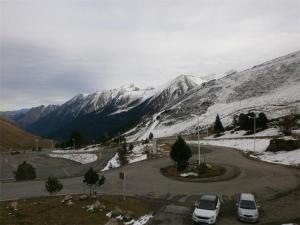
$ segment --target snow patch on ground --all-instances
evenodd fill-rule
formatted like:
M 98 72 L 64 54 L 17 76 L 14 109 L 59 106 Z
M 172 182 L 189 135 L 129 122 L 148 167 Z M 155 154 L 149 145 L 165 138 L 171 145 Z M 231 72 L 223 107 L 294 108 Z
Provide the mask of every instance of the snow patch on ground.
M 104 171 L 108 170 L 112 168 L 115 168 L 120 167 L 119 158 L 119 156 L 117 152 L 114 157 L 108 161 L 108 162 L 104 169 L 101 170 Z
M 127 159 L 129 164 L 145 160 L 147 159 L 147 155 L 144 150 L 146 150 L 144 149 L 151 146 L 149 145 L 144 145 L 140 144 L 135 146 L 134 147 L 131 152 L 127 155 Z M 116 153 L 114 157 L 110 160 L 108 162 L 104 169 L 101 170 L 103 171 L 108 170 L 108 169 L 120 167 L 120 165 L 118 153 Z
M 273 128 L 269 128 L 260 132 L 256 133 L 255 136 L 261 136 L 259 137 L 266 136 L 276 136 L 281 135 L 281 131 L 280 133 L 279 128 L 275 127 L 271 127 Z M 250 137 L 254 135 L 246 135 Z
M 85 164 L 93 162 L 97 160 L 98 158 L 96 154 L 92 154 L 88 153 L 90 154 L 49 154 L 50 157 L 62 158 L 72 160 L 78 162 L 82 164 Z
M 145 160 L 147 159 L 147 154 L 142 154 L 138 156 L 136 156 L 132 159 L 129 159 L 128 163 L 130 164 L 133 163 Z
M 256 156 L 258 158 L 263 161 L 281 164 L 286 165 L 290 165 L 299 166 L 300 164 L 300 149 L 296 149 L 298 150 L 288 151 L 282 151 L 274 153 L 272 152 L 265 152 Z
M 90 152 L 97 151 L 101 149 L 100 146 L 101 145 L 91 145 L 84 148 L 78 149 L 64 150 L 66 149 L 58 150 L 54 150 L 51 152 L 56 153 L 79 153 Z
M 256 155 L 251 155 L 251 157 L 257 158 L 263 161 L 281 164 L 288 165 L 300 166 L 300 149 L 295 150 L 291 151 L 280 151 L 275 153 L 271 152 L 265 152 L 270 143 L 270 139 L 256 139 L 255 142 L 256 149 L 255 151 Z M 211 145 L 228 147 L 233 148 L 247 152 L 248 151 L 254 151 L 254 139 L 225 139 L 221 140 L 200 140 L 200 145 Z M 187 141 L 188 143 L 193 144 L 198 144 L 198 141 Z M 289 139 L 291 137 L 284 137 L 285 139 Z
M 221 140 L 200 140 L 200 144 L 207 145 L 223 146 L 226 147 L 235 148 L 244 151 L 254 151 L 254 139 L 225 139 Z M 271 139 L 255 139 L 255 152 L 264 152 L 267 148 L 269 146 L 270 140 Z M 198 144 L 198 141 L 188 141 L 188 143 L 193 144 Z
M 143 225 L 147 223 L 153 216 L 151 214 L 147 214 L 143 216 L 142 216 L 136 221 L 132 224 L 134 225 Z
M 193 172 L 188 172 L 190 173 L 181 173 L 180 176 L 183 177 L 196 176 L 198 176 L 198 174 Z

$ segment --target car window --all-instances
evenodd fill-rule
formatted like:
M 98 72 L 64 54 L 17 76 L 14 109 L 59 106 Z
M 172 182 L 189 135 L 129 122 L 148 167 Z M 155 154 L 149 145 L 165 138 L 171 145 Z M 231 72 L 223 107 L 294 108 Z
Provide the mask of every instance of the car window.
M 256 209 L 256 205 L 254 201 L 245 200 L 241 200 L 240 203 L 240 208 L 245 209 Z
M 200 201 L 197 208 L 209 210 L 214 210 L 216 209 L 216 205 L 214 201 L 200 200 Z

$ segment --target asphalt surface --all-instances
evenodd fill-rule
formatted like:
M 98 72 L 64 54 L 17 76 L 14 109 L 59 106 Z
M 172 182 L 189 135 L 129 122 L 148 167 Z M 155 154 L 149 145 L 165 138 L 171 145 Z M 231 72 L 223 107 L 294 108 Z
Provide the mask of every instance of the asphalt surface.
M 44 150 L 40 152 L 29 152 L 23 153 L 21 150 L 21 153 L 17 155 L 12 155 L 9 153 L 0 153 L 0 181 L 14 180 L 14 176 L 12 171 L 16 171 L 19 164 L 25 161 L 33 165 L 36 170 L 36 174 L 38 179 L 45 179 L 49 176 L 55 176 L 60 178 L 80 176 L 84 174 L 89 167 L 94 167 L 97 171 L 105 167 L 107 161 L 113 157 L 117 150 L 117 148 L 113 148 L 105 149 L 99 148 L 98 150 L 91 152 L 86 153 L 96 154 L 99 158 L 94 162 L 87 164 L 81 164 L 77 162 L 71 160 L 60 158 L 54 158 L 49 156 L 49 154 L 53 153 L 49 150 Z
M 190 224 L 191 206 L 202 194 L 211 193 L 217 194 L 220 196 L 223 208 L 221 222 L 227 224 L 236 224 L 234 204 L 236 194 L 240 192 L 249 192 L 254 193 L 259 201 L 263 202 L 267 202 L 293 192 L 299 188 L 300 180 L 300 170 L 279 165 L 271 164 L 253 160 L 244 157 L 240 151 L 228 148 L 212 146 L 202 146 L 202 153 L 205 153 L 206 162 L 219 163 L 234 167 L 238 167 L 240 171 L 239 175 L 232 179 L 213 182 L 196 183 L 177 181 L 166 177 L 161 174 L 160 169 L 173 163 L 169 158 L 161 158 L 140 162 L 123 167 L 109 170 L 102 173 L 106 178 L 105 184 L 97 189 L 97 193 L 110 194 L 123 194 L 123 181 L 119 179 L 119 172 L 125 172 L 126 176 L 126 195 L 136 195 L 145 197 L 151 199 L 158 199 L 165 203 L 163 208 L 155 216 L 153 224 Z M 45 191 L 43 180 L 16 182 L 0 182 L 0 200 L 4 200 L 45 196 L 49 194 Z M 83 192 L 83 188 L 82 177 L 63 178 L 62 180 L 64 187 L 60 194 L 74 194 Z M 291 207 L 291 199 L 281 205 L 290 211 L 294 210 L 298 211 L 299 207 Z M 100 169 L 108 160 L 103 158 L 92 164 Z M 183 221 L 178 223 L 167 222 L 171 219 L 170 212 L 174 214 L 174 218 L 178 221 Z M 193 146 L 194 151 L 197 152 L 197 147 Z M 193 158 L 198 158 L 195 152 Z M 92 166 L 88 164 L 84 168 Z M 63 174 L 62 169 L 59 174 Z
M 206 146 L 206 161 L 209 162 L 226 164 L 235 166 L 240 168 L 241 172 L 236 178 L 225 181 L 200 183 L 187 183 L 174 180 L 164 177 L 160 172 L 160 168 L 173 164 L 169 158 L 163 158 L 141 162 L 103 172 L 106 178 L 106 183 L 97 190 L 101 193 L 118 194 L 123 194 L 123 184 L 119 177 L 119 172 L 124 171 L 126 175 L 126 194 L 137 195 L 150 195 L 154 197 L 164 196 L 168 194 L 197 195 L 204 193 L 215 193 L 215 194 L 232 196 L 240 192 L 250 192 L 255 193 L 262 198 L 269 198 L 276 194 L 293 189 L 300 183 L 300 170 L 288 168 L 283 166 L 265 163 L 248 159 L 242 156 L 240 152 L 231 149 L 220 147 Z M 46 195 L 48 194 L 44 189 L 44 181 L 27 181 L 25 182 L 1 182 L 1 200 L 5 199 L 31 197 Z M 64 185 L 63 193 L 78 193 L 82 192 L 82 177 L 61 179 Z M 85 169 L 91 166 L 103 166 L 107 160 L 102 159 L 90 164 L 82 165 Z M 57 168 L 62 173 L 62 168 Z M 194 154 L 194 158 L 198 157 Z

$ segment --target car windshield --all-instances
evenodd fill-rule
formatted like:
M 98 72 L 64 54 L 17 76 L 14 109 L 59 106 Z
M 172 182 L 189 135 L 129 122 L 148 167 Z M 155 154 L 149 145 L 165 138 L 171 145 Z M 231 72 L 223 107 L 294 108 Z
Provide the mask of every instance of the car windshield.
M 245 209 L 256 209 L 256 206 L 254 201 L 245 200 L 241 200 L 240 204 L 240 208 Z
M 200 200 L 200 201 L 197 208 L 201 209 L 210 210 L 215 210 L 216 206 L 215 208 L 215 202 L 206 200 Z

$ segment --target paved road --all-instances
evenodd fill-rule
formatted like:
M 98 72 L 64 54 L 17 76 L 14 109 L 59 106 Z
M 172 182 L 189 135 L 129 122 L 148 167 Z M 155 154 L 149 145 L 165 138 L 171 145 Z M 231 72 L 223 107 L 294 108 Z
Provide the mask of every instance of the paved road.
M 74 161 L 61 158 L 54 158 L 49 156 L 52 152 L 48 150 L 44 150 L 40 152 L 29 152 L 23 153 L 16 155 L 12 155 L 9 153 L 0 153 L 0 181 L 9 180 L 15 180 L 12 171 L 16 170 L 19 164 L 25 161 L 31 164 L 36 168 L 37 178 L 44 179 L 52 175 L 61 178 L 68 177 L 81 176 L 90 167 L 92 167 L 99 170 L 104 167 L 107 161 L 113 157 L 117 150 L 117 148 L 109 148 L 104 150 L 100 147 L 98 150 L 91 152 L 86 153 L 93 153 L 98 155 L 98 160 L 92 163 L 88 164 L 81 164 Z M 71 154 L 76 154 L 75 152 Z
M 208 183 L 188 183 L 177 181 L 164 177 L 160 172 L 160 168 L 172 164 L 171 160 L 167 158 L 156 159 L 129 165 L 125 167 L 110 170 L 103 173 L 106 177 L 106 182 L 98 191 L 99 193 L 118 194 L 123 194 L 123 188 L 122 181 L 118 178 L 119 171 L 125 171 L 126 175 L 126 193 L 132 195 L 138 195 L 163 198 L 166 196 L 182 196 L 177 201 L 185 201 L 186 198 L 193 195 L 198 195 L 202 193 L 214 193 L 231 197 L 240 192 L 252 192 L 262 199 L 270 198 L 276 194 L 294 189 L 300 183 L 300 170 L 288 168 L 283 166 L 271 164 L 250 160 L 242 156 L 240 152 L 232 149 L 220 147 L 207 146 L 202 148 L 206 150 L 206 161 L 231 165 L 239 167 L 241 171 L 240 175 L 233 179 L 225 181 Z M 31 197 L 47 195 L 44 186 L 44 181 L 28 181 L 26 182 L 10 182 L 1 183 L 1 200 L 7 199 Z M 82 177 L 76 177 L 72 178 L 67 178 L 62 180 L 64 187 L 62 193 L 80 193 L 83 192 Z

